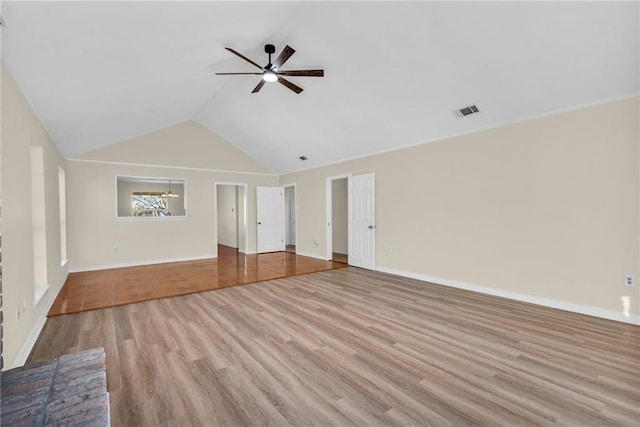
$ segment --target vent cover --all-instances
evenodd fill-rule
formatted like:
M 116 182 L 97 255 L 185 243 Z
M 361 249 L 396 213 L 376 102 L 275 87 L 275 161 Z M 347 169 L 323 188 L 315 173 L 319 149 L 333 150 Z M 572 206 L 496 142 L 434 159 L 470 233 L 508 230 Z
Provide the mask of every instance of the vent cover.
M 470 105 L 472 106 L 465 107 L 458 110 L 454 111 L 454 115 L 459 118 L 460 118 L 474 114 L 476 114 L 480 112 L 477 106 L 475 105 Z

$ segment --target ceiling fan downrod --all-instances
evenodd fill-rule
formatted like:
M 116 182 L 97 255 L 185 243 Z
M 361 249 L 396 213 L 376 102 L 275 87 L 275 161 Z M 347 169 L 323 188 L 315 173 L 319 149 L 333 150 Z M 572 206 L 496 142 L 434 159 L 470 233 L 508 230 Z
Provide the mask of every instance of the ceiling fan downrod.
M 266 44 L 265 47 L 265 53 L 267 53 L 269 58 L 267 66 L 265 66 L 265 69 L 271 71 L 272 69 L 271 55 L 274 53 L 275 53 L 275 46 L 272 44 Z

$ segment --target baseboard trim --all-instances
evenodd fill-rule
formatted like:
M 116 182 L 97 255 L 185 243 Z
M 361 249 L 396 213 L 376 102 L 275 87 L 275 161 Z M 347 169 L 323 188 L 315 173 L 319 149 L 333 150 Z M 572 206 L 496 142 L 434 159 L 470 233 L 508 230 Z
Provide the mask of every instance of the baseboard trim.
M 119 263 L 104 265 L 81 267 L 73 267 L 68 270 L 71 273 L 93 271 L 110 269 L 119 268 L 141 266 L 159 264 L 175 262 L 192 261 L 209 259 L 213 259 L 217 258 L 217 254 L 208 254 L 200 256 L 172 258 L 143 261 L 124 263 Z
M 26 362 L 45 324 L 46 320 L 46 313 L 49 310 L 45 310 L 36 323 L 26 341 L 20 351 L 13 364 L 12 368 L 23 367 Z
M 298 255 L 313 258 L 322 260 L 327 261 L 327 258 L 324 256 L 319 255 L 315 254 L 300 252 L 301 251 L 296 251 L 296 255 Z
M 627 323 L 636 325 L 640 325 L 640 315 L 626 315 L 622 312 L 613 311 L 591 306 L 576 304 L 553 299 L 539 297 L 527 294 L 508 291 L 432 276 L 423 274 L 404 271 L 385 267 L 377 266 L 376 271 L 414 279 L 422 281 L 471 291 L 489 295 L 501 297 L 556 309 Z
M 54 289 L 49 288 L 48 291 L 54 290 L 53 294 L 42 311 L 36 323 L 32 329 L 27 339 L 23 345 L 14 362 L 12 367 L 14 368 L 23 366 L 26 362 L 46 322 L 47 315 L 64 284 L 65 283 L 69 273 L 65 272 L 61 280 L 57 284 Z

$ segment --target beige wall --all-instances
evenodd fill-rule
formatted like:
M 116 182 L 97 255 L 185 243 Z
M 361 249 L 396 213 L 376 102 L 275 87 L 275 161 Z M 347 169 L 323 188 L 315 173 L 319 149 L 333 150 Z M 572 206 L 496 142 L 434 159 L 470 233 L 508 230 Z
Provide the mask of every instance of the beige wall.
M 217 214 L 218 244 L 220 244 L 235 248 L 238 248 L 238 236 L 237 205 L 237 190 L 235 185 L 217 185 Z
M 281 184 L 296 182 L 299 202 L 298 245 L 301 252 L 323 257 L 326 253 L 325 183 L 327 177 L 351 173 L 376 172 L 376 267 L 433 277 L 617 312 L 623 311 L 623 299 L 629 299 L 631 313 L 638 315 L 639 289 L 623 286 L 623 273 L 639 275 L 639 109 L 636 97 L 378 155 L 282 176 Z
M 270 170 L 229 143 L 219 136 L 198 123 L 189 121 L 135 137 L 95 150 L 83 154 L 75 158 L 153 165 L 167 165 L 181 167 L 257 173 L 271 173 Z
M 348 254 L 348 178 L 332 180 L 332 252 L 343 254 Z
M 3 280 L 4 342 L 5 368 L 13 366 L 26 342 L 35 336 L 34 331 L 42 320 L 46 311 L 66 277 L 66 268 L 61 265 L 58 167 L 67 168 L 66 162 L 61 155 L 11 77 L 2 68 L 2 252 Z M 49 288 L 38 303 L 34 305 L 34 253 L 32 223 L 31 146 L 42 146 L 44 157 L 44 202 L 46 234 L 46 272 Z M 17 320 L 16 309 L 26 302 L 27 309 Z
M 277 185 L 276 175 L 262 172 L 263 168 L 240 152 L 230 156 L 228 162 L 224 162 L 222 157 L 235 150 L 216 135 L 196 123 L 189 122 L 171 127 L 116 144 L 69 161 L 67 176 L 69 254 L 71 270 L 82 270 L 114 266 L 216 256 L 217 231 L 215 227 L 215 210 L 214 191 L 216 182 L 246 183 L 248 187 L 248 252 L 256 252 L 256 202 L 255 189 L 257 185 Z M 148 177 L 186 180 L 187 217 L 136 219 L 117 219 L 116 214 L 116 176 Z M 182 166 L 188 156 L 213 159 L 225 171 L 190 168 Z M 128 152 L 135 163 L 143 163 L 139 153 L 154 153 L 153 158 L 161 167 L 123 163 L 128 157 Z M 172 144 L 178 146 L 185 157 L 163 148 Z M 255 170 L 246 169 L 253 165 Z M 208 137 L 211 144 L 205 144 Z

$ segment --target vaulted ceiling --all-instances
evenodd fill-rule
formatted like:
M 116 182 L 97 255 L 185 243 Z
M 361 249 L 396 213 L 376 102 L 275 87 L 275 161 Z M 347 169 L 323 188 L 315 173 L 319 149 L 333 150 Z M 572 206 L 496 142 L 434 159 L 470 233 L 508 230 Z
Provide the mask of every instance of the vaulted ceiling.
M 355 2 L 3 2 L 2 59 L 63 154 L 68 157 L 181 122 L 194 119 L 278 173 L 287 172 L 421 143 L 638 93 L 639 87 L 639 2 Z M 259 94 L 251 94 L 260 76 L 214 76 L 218 71 L 256 71 L 252 66 L 223 49 L 230 46 L 258 63 L 267 64 L 264 43 L 276 44 L 277 53 L 287 44 L 297 50 L 283 69 L 325 68 L 325 78 L 289 78 L 305 90 L 298 95 L 276 83 L 267 84 Z M 475 103 L 481 112 L 459 120 L 452 111 Z M 301 163 L 300 156 L 305 155 L 310 159 Z

